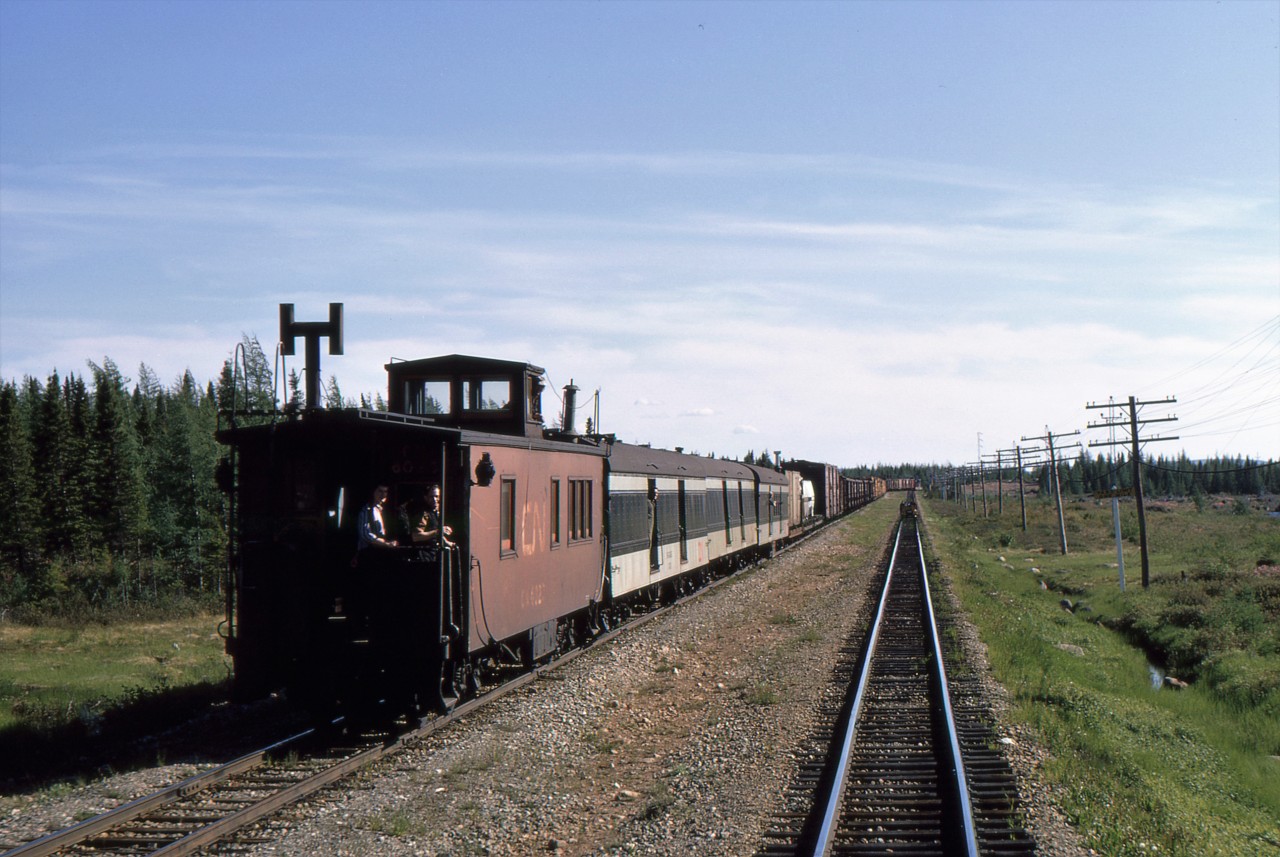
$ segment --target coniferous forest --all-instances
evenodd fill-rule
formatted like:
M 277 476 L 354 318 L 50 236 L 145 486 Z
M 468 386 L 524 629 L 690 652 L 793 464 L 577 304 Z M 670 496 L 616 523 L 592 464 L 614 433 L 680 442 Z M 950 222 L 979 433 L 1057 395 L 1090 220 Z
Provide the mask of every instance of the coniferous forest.
M 111 359 L 89 364 L 88 372 L 0 382 L 0 616 L 18 620 L 101 618 L 216 605 L 224 595 L 227 539 L 227 497 L 217 486 L 216 472 L 224 451 L 215 439 L 220 410 L 272 410 L 278 400 L 297 398 L 297 376 L 291 374 L 288 391 L 274 389 L 271 367 L 256 339 L 246 336 L 235 360 L 226 361 L 217 382 L 200 382 L 189 371 L 166 385 L 144 364 L 133 379 L 126 377 Z M 1144 461 L 1144 488 L 1149 496 L 1280 493 L 1280 464 L 1232 457 L 1192 461 L 1183 456 Z M 1085 456 L 1058 465 L 1063 491 L 1077 494 L 1130 486 L 1131 472 L 1124 459 Z M 854 468 L 849 475 L 916 476 L 924 484 L 945 479 L 950 467 L 900 464 Z M 350 405 L 331 378 L 325 389 L 326 407 Z M 1049 467 L 1041 467 L 1027 482 L 1048 486 Z M 372 404 L 361 398 L 361 406 L 384 407 L 379 395 Z
M 0 609 L 17 614 L 83 616 L 217 598 L 226 562 L 226 498 L 216 487 L 214 473 L 221 452 L 215 438 L 219 392 L 212 383 L 202 385 L 188 372 L 167 387 L 144 365 L 132 383 L 109 358 L 85 375 L 52 373 L 44 382 L 30 377 L 0 386 Z

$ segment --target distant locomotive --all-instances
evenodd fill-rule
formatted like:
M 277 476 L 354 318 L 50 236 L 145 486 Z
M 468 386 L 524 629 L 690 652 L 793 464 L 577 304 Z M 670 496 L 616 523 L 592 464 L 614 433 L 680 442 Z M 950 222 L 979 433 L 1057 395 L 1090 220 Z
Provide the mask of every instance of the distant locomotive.
M 561 428 L 545 428 L 541 405 L 545 373 L 529 363 L 454 355 L 388 364 L 388 410 L 314 408 L 315 379 L 308 377 L 308 408 L 233 423 L 218 434 L 230 450 L 224 484 L 232 494 L 231 572 L 226 633 L 238 694 L 253 697 L 285 686 L 293 697 L 329 714 L 374 704 L 390 714 L 447 709 L 479 688 L 486 673 L 504 665 L 531 665 L 581 643 L 632 613 L 696 588 L 714 576 L 766 556 L 819 521 L 836 517 L 884 495 L 884 480 L 843 478 L 833 466 L 796 461 L 776 469 L 621 443 L 610 435 L 575 433 L 572 388 L 567 388 Z M 292 307 L 281 307 L 282 341 L 288 354 L 295 328 L 308 335 L 307 373 L 318 372 L 318 326 L 292 325 Z M 441 504 L 432 529 L 419 527 L 424 496 L 438 494 Z M 332 327 L 340 338 L 340 304 Z

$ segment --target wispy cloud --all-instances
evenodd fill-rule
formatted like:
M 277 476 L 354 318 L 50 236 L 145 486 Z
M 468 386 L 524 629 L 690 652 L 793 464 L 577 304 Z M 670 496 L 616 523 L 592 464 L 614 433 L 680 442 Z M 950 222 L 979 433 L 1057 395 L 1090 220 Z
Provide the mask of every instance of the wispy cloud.
M 1077 417 L 1078 401 L 1123 391 L 1211 337 L 1235 316 L 1274 313 L 1280 270 L 1274 239 L 1275 204 L 1249 190 L 1069 188 L 959 167 L 856 158 L 710 153 L 670 156 L 427 152 L 374 140 L 296 145 L 280 140 L 251 145 L 143 148 L 53 170 L 3 169 L 0 352 L 10 378 L 107 355 L 130 368 L 145 359 L 166 379 L 188 367 L 208 378 L 243 331 L 273 339 L 276 302 L 296 302 L 303 316 L 344 300 L 348 315 L 348 355 L 324 363 L 348 391 L 379 392 L 386 359 L 460 351 L 545 364 L 556 382 L 605 387 L 605 430 L 644 423 L 654 443 L 729 450 L 744 432 L 777 447 L 808 437 L 814 449 L 897 448 L 928 443 L 927 433 L 907 421 L 938 413 L 992 434 L 1035 429 L 1053 406 Z M 892 202 L 822 205 L 798 190 L 780 206 L 749 206 L 705 193 L 698 177 L 768 173 L 846 177 L 853 197 L 860 177 L 885 176 L 943 190 L 908 212 Z M 548 195 L 520 207 L 460 199 L 437 191 L 420 171 L 506 169 L 564 172 Z M 588 215 L 575 203 L 574 190 L 611 171 L 641 175 L 650 202 Z M 994 400 L 1018 401 L 1029 416 L 997 422 Z M 1197 326 L 1177 339 L 1166 330 L 1190 320 Z M 888 418 L 874 404 L 900 401 Z

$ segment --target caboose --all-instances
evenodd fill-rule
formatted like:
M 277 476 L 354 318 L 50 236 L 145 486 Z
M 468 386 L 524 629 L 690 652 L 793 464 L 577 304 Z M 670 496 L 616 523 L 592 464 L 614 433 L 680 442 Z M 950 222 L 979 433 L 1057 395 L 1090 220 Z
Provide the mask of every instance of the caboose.
M 234 426 L 218 433 L 231 452 L 234 497 L 232 569 L 236 579 L 228 609 L 227 649 L 234 658 L 236 689 L 244 696 L 260 695 L 284 683 L 303 703 L 337 712 L 370 699 L 392 714 L 447 708 L 478 681 L 476 666 L 483 661 L 537 662 L 586 633 L 595 619 L 604 591 L 603 499 L 604 450 L 600 442 L 573 434 L 571 407 L 563 430 L 546 430 L 542 415 L 543 369 L 526 363 L 453 355 L 387 364 L 389 410 L 304 408 L 264 424 Z M 402 521 L 431 487 L 439 486 L 442 520 L 452 532 L 416 544 Z M 387 529 L 385 542 L 359 550 L 358 524 L 376 487 L 388 489 L 380 514 Z

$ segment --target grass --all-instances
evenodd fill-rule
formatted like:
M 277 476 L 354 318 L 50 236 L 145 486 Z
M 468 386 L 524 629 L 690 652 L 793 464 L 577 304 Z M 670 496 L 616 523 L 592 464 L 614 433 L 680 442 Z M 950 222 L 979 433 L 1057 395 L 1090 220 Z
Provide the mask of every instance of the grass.
M 49 787 L 63 777 L 82 777 L 86 758 L 123 765 L 163 763 L 163 748 L 146 745 L 146 739 L 226 698 L 230 665 L 216 632 L 218 617 L 209 615 L 174 620 L 75 625 L 0 623 L 0 790 L 39 784 Z
M 1152 584 L 1142 589 L 1135 547 L 1136 517 L 1131 500 L 1122 510 L 1128 590 L 1120 593 L 1109 505 L 1084 500 L 1067 504 L 1068 555 L 1060 554 L 1053 505 L 1029 502 L 1027 532 L 1021 530 L 1016 499 L 1002 517 L 984 517 L 950 502 L 926 501 L 926 518 L 934 548 L 966 610 L 979 629 L 996 676 L 1010 692 L 1011 716 L 1029 726 L 1051 756 L 1042 770 L 1061 807 L 1094 849 L 1106 855 L 1276 855 L 1280 848 L 1280 663 L 1276 663 L 1280 628 L 1268 565 L 1280 552 L 1280 521 L 1235 504 L 1160 503 L 1148 516 Z M 1185 691 L 1154 688 L 1151 666 L 1172 668 L 1191 683 Z
M 386 810 L 368 817 L 362 825 L 367 830 L 393 837 L 417 836 L 427 834 L 428 826 L 413 812 L 404 808 L 395 808 Z
M 223 653 L 223 644 L 215 631 L 220 617 L 207 615 L 160 622 L 73 626 L 0 624 L 0 732 L 17 726 L 56 727 L 79 721 L 92 728 L 93 723 L 115 704 L 146 692 L 188 685 L 220 682 L 229 676 L 229 660 Z
M 754 685 L 745 691 L 743 698 L 749 703 L 756 706 L 767 706 L 777 704 L 780 699 L 779 692 L 762 681 Z

